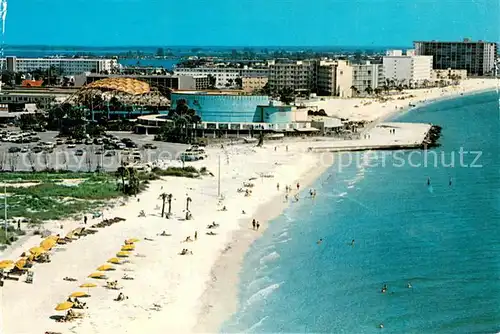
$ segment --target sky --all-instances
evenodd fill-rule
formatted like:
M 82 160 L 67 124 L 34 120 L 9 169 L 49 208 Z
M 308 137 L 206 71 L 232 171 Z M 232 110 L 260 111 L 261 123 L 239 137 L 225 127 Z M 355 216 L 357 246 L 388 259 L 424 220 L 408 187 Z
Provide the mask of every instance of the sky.
M 86 46 L 182 46 L 190 45 L 205 46 L 410 46 L 414 40 L 462 40 L 465 36 L 477 40 L 499 41 L 500 32 L 500 1 L 495 0 L 241 0 L 15 0 L 8 0 L 8 6 L 4 43 L 11 45 L 63 45 Z

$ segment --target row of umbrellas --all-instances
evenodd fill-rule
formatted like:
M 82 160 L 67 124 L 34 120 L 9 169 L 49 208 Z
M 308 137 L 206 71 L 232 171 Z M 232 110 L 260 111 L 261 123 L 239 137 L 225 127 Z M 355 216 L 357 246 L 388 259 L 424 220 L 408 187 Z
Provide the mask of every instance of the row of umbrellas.
M 98 267 L 96 272 L 92 273 L 87 277 L 97 279 L 103 279 L 107 278 L 104 272 L 116 270 L 117 269 L 110 264 L 122 264 L 122 258 L 130 257 L 131 251 L 135 250 L 135 243 L 141 240 L 136 238 L 132 238 L 125 241 L 125 244 L 121 247 L 120 251 L 116 253 L 116 257 L 111 258 L 107 260 L 107 263 L 102 265 Z M 57 305 L 55 309 L 57 311 L 65 311 L 70 309 L 74 306 L 74 302 L 66 301 Z M 73 293 L 68 297 L 77 298 L 90 297 L 89 293 L 87 293 L 80 291 L 78 291 Z M 82 283 L 79 287 L 88 289 L 97 287 L 97 284 L 93 283 Z
M 24 253 L 25 256 L 22 257 L 15 262 L 11 260 L 4 260 L 0 261 L 0 269 L 12 269 L 13 266 L 20 270 L 24 269 L 26 265 L 28 260 L 32 261 L 37 258 L 41 255 L 49 251 L 56 245 L 59 238 L 58 236 L 50 236 L 41 241 L 39 246 L 36 246 L 29 249 L 29 251 Z

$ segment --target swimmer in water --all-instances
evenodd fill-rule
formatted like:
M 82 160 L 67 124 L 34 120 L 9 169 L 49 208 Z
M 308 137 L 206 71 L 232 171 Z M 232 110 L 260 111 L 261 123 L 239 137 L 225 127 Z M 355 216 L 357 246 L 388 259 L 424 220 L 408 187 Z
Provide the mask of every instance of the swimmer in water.
M 385 283 L 382 289 L 381 288 L 381 293 L 383 293 L 387 292 L 387 286 Z
M 410 288 L 408 289 L 412 288 L 411 282 L 408 282 L 407 284 L 407 288 Z
M 428 177 L 427 182 L 428 187 L 430 184 L 430 177 Z
M 354 238 L 351 242 L 351 246 L 354 246 L 355 245 L 355 241 Z
M 453 185 L 452 184 L 452 179 L 450 176 L 449 182 L 449 186 Z
M 382 328 L 380 329 L 384 328 L 384 326 L 381 322 L 381 324 L 379 324 L 379 328 Z
M 317 242 L 318 246 L 319 245 L 322 243 L 322 239 L 320 238 Z

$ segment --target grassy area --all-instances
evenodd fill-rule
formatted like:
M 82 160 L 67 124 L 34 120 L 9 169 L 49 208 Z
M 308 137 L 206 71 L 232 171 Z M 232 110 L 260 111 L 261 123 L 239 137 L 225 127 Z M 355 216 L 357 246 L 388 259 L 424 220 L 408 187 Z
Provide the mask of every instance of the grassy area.
M 11 173 L 12 175 L 2 173 L 0 176 L 0 182 L 3 176 L 11 180 L 17 180 L 20 176 L 24 182 L 39 182 L 38 184 L 27 187 L 17 187 L 7 186 L 8 217 L 23 217 L 33 220 L 45 220 L 65 218 L 81 212 L 87 212 L 102 206 L 106 200 L 123 196 L 116 186 L 116 178 L 111 174 L 77 173 L 42 173 Z M 67 179 L 83 179 L 82 182 L 76 185 L 67 185 L 55 183 Z M 7 181 L 4 177 L 3 182 Z M 3 204 L 0 200 L 0 205 Z
M 47 171 L 43 172 L 8 172 L 0 173 L 0 182 L 8 183 L 6 187 L 8 208 L 8 218 L 17 217 L 24 217 L 33 222 L 41 223 L 46 220 L 55 220 L 73 216 L 80 213 L 93 211 L 105 204 L 107 200 L 124 196 L 118 186 L 121 182 L 114 173 L 93 173 Z M 189 166 L 184 168 L 170 167 L 164 170 L 156 168 L 149 172 L 142 172 L 137 175 L 140 181 L 139 191 L 145 190 L 151 180 L 155 180 L 163 176 L 171 176 L 196 178 L 210 173 L 205 168 L 199 169 Z M 0 221 L 0 244 L 8 243 L 12 237 L 17 238 L 22 232 L 9 226 L 6 240 Z M 9 183 L 29 183 L 31 182 L 38 183 L 24 187 L 8 186 Z M 60 183 L 62 180 L 81 179 L 81 182 L 73 185 Z M 3 200 L 0 200 L 0 210 L 3 209 Z

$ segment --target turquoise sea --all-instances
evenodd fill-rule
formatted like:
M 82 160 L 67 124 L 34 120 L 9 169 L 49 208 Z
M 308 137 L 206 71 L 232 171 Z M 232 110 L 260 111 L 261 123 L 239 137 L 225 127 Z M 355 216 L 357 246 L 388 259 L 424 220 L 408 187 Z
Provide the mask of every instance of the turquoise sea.
M 344 168 L 334 165 L 312 185 L 318 192 L 316 199 L 310 199 L 306 188 L 302 193 L 300 202 L 291 205 L 281 216 L 273 221 L 260 239 L 254 243 L 245 257 L 239 290 L 239 310 L 221 327 L 221 332 L 277 333 L 495 333 L 500 331 L 500 131 L 498 96 L 496 92 L 488 92 L 434 103 L 411 111 L 399 117 L 396 121 L 433 123 L 443 126 L 441 146 L 428 153 L 427 166 L 416 166 L 426 160 L 410 152 L 400 152 L 396 160 L 394 151 L 376 154 L 358 153 L 360 162 Z M 481 151 L 481 156 L 475 161 L 477 153 L 460 154 L 460 148 L 466 151 Z M 387 287 L 387 293 L 380 292 L 385 283 Z M 433 163 L 436 152 L 439 160 Z M 401 158 L 406 162 L 402 167 Z

